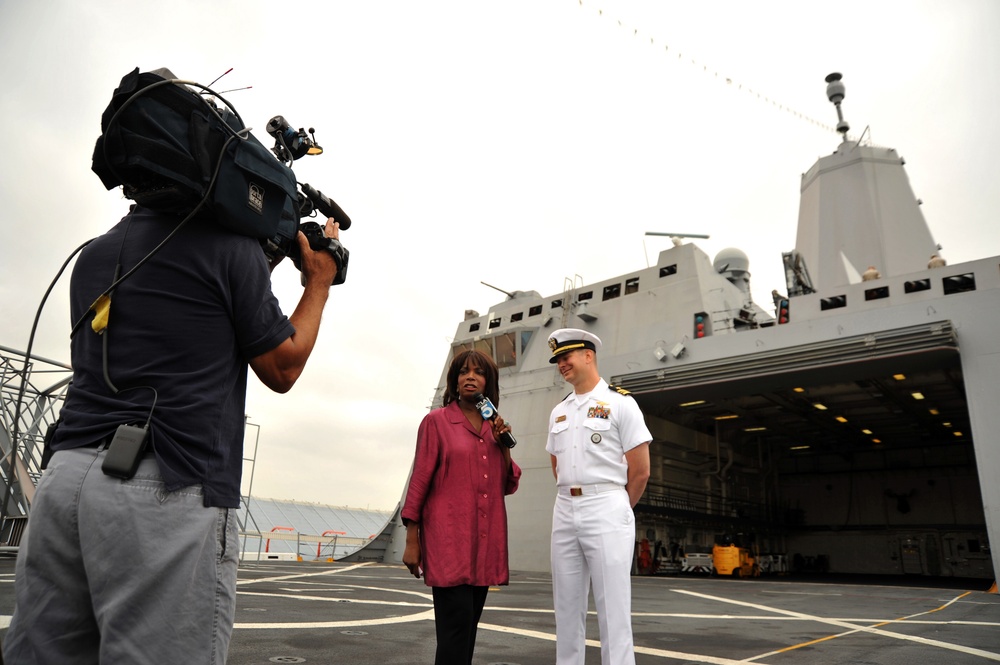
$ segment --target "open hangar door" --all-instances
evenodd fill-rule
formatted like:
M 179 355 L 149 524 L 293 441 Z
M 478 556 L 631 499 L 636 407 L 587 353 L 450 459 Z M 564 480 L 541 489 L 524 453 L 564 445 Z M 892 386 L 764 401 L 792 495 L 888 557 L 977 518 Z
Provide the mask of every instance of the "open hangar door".
M 734 536 L 761 553 L 779 554 L 790 572 L 946 576 L 994 579 L 967 402 L 957 344 L 925 343 L 917 331 L 877 357 L 864 351 L 863 340 L 852 348 L 803 348 L 771 358 L 757 356 L 691 365 L 676 372 L 657 371 L 611 378 L 632 392 L 643 411 L 654 437 L 651 453 L 653 470 L 647 492 L 637 509 L 637 534 L 680 551 L 710 551 L 713 541 Z

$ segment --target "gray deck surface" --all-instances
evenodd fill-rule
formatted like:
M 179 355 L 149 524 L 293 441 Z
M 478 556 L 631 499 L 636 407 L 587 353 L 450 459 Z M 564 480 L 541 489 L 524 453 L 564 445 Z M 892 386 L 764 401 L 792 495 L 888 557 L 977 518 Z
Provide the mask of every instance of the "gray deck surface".
M 1000 661 L 1000 595 L 986 592 L 989 581 L 912 578 L 855 582 L 833 579 L 805 581 L 789 577 L 739 580 L 680 576 L 633 577 L 633 620 L 637 665 L 761 663 L 775 665 L 962 665 Z M 266 562 L 241 565 L 236 623 L 228 662 L 232 665 L 291 663 L 374 665 L 433 662 L 435 637 L 429 589 L 407 574 L 403 566 L 304 562 Z M 514 572 L 509 586 L 491 590 L 480 626 L 475 665 L 538 665 L 554 663 L 554 626 L 550 580 L 546 574 Z M 0 628 L 6 628 L 13 605 L 13 558 L 0 559 Z M 600 664 L 596 616 L 590 616 L 586 664 Z

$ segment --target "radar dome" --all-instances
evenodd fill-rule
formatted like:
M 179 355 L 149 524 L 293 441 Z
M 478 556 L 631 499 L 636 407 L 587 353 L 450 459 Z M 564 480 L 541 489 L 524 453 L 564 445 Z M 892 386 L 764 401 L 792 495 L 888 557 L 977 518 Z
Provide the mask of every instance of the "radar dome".
M 746 254 L 742 250 L 735 248 L 724 248 L 716 256 L 713 262 L 713 267 L 718 273 L 729 272 L 747 272 L 749 269 L 749 260 Z

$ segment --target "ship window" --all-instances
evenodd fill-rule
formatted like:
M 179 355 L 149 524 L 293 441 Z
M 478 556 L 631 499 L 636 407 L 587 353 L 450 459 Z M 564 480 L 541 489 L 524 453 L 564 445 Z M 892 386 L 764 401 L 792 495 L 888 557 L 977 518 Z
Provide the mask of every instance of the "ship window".
M 523 312 L 518 312 L 513 314 L 512 314 L 510 319 L 512 323 L 513 322 L 521 321 L 523 318 Z
M 476 340 L 474 343 L 474 349 L 483 353 L 488 356 L 493 357 L 493 351 L 492 338 L 488 338 L 486 339 Z
M 673 275 L 677 273 L 677 268 L 676 264 L 671 264 L 673 265 L 666 266 L 660 269 L 659 274 L 661 278 L 668 276 Z
M 529 316 L 535 316 L 541 314 L 542 310 L 542 306 L 540 305 L 530 307 L 529 312 L 528 311 Z
M 626 280 L 625 285 L 625 295 L 631 294 L 637 292 L 639 287 L 639 278 L 637 277 Z
M 839 295 L 828 298 L 821 299 L 821 310 L 827 310 L 845 307 L 846 305 L 846 295 Z
M 521 331 L 520 338 L 520 344 L 521 354 L 523 355 L 532 337 L 532 331 Z
M 621 294 L 621 284 L 615 284 L 608 286 L 604 287 L 603 292 L 603 299 L 604 301 L 619 297 Z
M 945 296 L 957 293 L 976 291 L 975 276 L 972 272 L 960 275 L 945 277 L 942 281 Z
M 562 307 L 563 303 L 562 299 L 556 299 L 551 302 L 551 307 L 554 308 Z
M 886 298 L 889 297 L 889 287 L 885 286 L 872 289 L 865 290 L 865 300 L 868 301 Z
M 930 290 L 931 286 L 930 279 L 922 279 L 920 280 L 908 281 L 904 283 L 904 292 L 908 294 L 921 291 Z
M 480 322 L 476 322 L 471 324 L 470 323 L 469 332 L 474 332 L 479 330 L 480 328 Z
M 488 356 L 493 357 L 493 347 L 491 339 L 483 339 L 472 342 L 460 343 L 455 345 L 452 350 L 452 359 L 467 351 L 474 350 L 479 351 Z
M 500 326 L 501 322 L 501 318 L 498 317 L 489 321 L 489 329 L 493 329 Z
M 590 291 L 579 294 L 576 301 L 581 302 L 586 301 L 591 299 L 593 295 L 593 291 Z
M 495 337 L 496 353 L 496 363 L 498 368 L 509 367 L 515 365 L 516 359 L 515 337 L 514 333 L 507 333 Z

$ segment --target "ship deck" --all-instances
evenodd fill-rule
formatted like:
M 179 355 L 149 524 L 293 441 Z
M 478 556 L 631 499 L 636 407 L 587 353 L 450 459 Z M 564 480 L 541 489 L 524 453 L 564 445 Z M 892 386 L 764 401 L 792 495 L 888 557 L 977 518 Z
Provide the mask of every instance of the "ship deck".
M 741 579 L 677 576 L 633 576 L 633 620 L 637 665 L 757 663 L 775 665 L 815 664 L 836 665 L 969 665 L 1000 660 L 1000 595 L 986 592 L 990 584 L 981 580 L 906 578 L 857 580 L 831 577 L 809 580 L 784 577 Z M 228 664 L 305 663 L 368 665 L 433 662 L 435 639 L 430 590 L 397 565 L 306 562 L 244 563 L 239 570 L 238 605 Z M 549 665 L 554 662 L 555 641 L 550 578 L 547 574 L 513 572 L 510 585 L 491 590 L 480 625 L 474 662 L 478 665 Z M 0 627 L 6 629 L 13 606 L 14 558 L 0 559 Z M 596 618 L 591 611 L 588 627 L 587 665 L 601 663 Z

